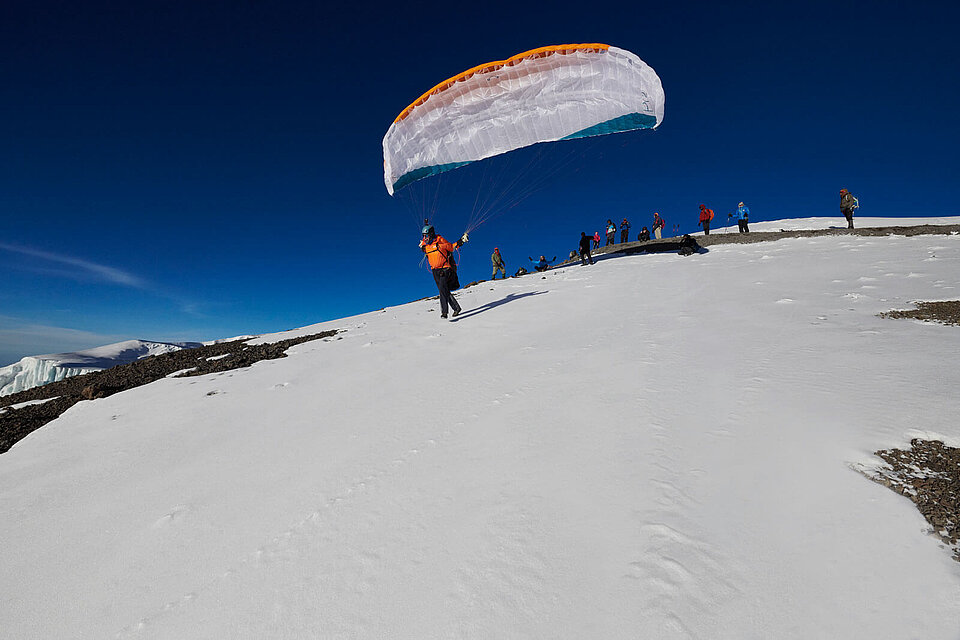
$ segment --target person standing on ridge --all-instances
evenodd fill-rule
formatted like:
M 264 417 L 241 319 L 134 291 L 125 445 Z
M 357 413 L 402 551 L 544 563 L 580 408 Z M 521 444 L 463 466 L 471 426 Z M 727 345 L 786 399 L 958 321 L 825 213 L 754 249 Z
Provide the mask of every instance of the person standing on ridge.
M 606 242 L 605 246 L 609 246 L 615 243 L 615 236 L 617 228 L 615 223 L 611 222 L 613 221 L 608 218 L 606 228 Z
M 744 202 L 739 202 L 736 214 L 738 222 L 739 232 L 742 233 L 748 233 L 749 231 L 748 225 L 749 217 L 749 208 L 745 206 Z
M 714 216 L 714 212 L 703 204 L 699 204 L 700 212 L 698 226 L 702 226 L 705 235 L 709 235 L 710 223 Z
M 599 231 L 595 231 L 595 233 L 593 237 L 593 249 L 598 249 L 600 246 L 601 237 L 600 236 Z
M 585 266 L 589 260 L 589 264 L 594 264 L 590 250 L 591 244 L 591 237 L 586 236 L 585 232 L 582 232 L 579 244 L 579 254 L 582 266 Z
M 505 262 L 500 253 L 498 248 L 495 247 L 493 254 L 491 256 L 492 265 L 493 267 L 492 280 L 495 280 L 498 272 L 502 274 L 504 280 L 506 279 L 505 268 Z
M 441 318 L 448 318 L 448 306 L 453 309 L 453 318 L 461 313 L 461 307 L 451 292 L 460 287 L 453 252 L 458 249 L 469 240 L 465 232 L 457 242 L 452 244 L 444 238 L 436 233 L 432 225 L 426 224 L 422 230 L 422 239 L 419 246 L 428 259 L 438 290 L 441 310 Z
M 654 235 L 656 239 L 662 239 L 662 230 L 665 226 L 665 222 L 660 216 L 658 212 L 654 212 L 654 216 L 653 229 Z
M 620 225 L 621 236 L 620 241 L 622 243 L 628 242 L 629 238 L 629 232 L 630 224 L 626 218 L 623 219 Z
M 840 190 L 840 206 L 841 212 L 847 220 L 849 229 L 854 229 L 853 216 L 854 218 L 854 210 L 859 207 L 857 199 L 845 188 Z

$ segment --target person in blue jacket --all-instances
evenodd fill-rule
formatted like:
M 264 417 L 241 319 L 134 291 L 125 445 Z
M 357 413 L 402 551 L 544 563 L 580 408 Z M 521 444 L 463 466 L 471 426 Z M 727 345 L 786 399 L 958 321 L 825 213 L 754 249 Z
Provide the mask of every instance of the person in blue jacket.
M 533 259 L 528 256 L 528 260 L 534 263 L 534 269 L 539 272 L 546 271 L 552 263 L 556 261 L 556 255 L 550 261 L 546 260 L 545 256 L 541 255 L 538 261 L 534 261 Z
M 748 225 L 749 213 L 749 209 L 743 202 L 739 202 L 736 214 L 740 233 L 748 233 L 749 231 Z

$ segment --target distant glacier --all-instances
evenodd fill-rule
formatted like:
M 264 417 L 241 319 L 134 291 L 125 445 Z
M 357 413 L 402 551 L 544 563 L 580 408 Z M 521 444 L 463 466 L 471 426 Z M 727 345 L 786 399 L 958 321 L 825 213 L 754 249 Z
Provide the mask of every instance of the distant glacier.
M 0 368 L 0 396 L 4 396 L 54 382 L 76 375 L 107 369 L 117 365 L 129 363 L 149 356 L 202 346 L 200 342 L 158 342 L 139 340 L 129 340 L 77 352 L 29 356 L 22 358 L 19 362 Z

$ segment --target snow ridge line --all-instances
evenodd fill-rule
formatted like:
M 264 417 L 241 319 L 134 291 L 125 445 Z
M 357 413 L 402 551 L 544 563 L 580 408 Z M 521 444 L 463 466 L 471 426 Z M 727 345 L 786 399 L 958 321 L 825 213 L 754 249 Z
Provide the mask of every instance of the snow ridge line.
M 712 235 L 690 234 L 701 247 L 706 247 L 725 244 L 748 244 L 777 241 L 782 239 L 841 236 L 882 237 L 888 236 L 951 235 L 960 234 L 960 225 L 916 225 L 914 226 L 898 226 L 866 227 L 851 229 L 834 227 L 823 229 L 769 231 L 752 231 L 748 233 L 727 232 L 717 229 Z M 592 256 L 621 253 L 627 255 L 647 252 L 648 247 L 671 242 L 679 242 L 681 236 L 665 237 L 660 240 L 630 241 L 592 250 Z M 579 257 L 559 261 L 557 267 L 579 263 Z

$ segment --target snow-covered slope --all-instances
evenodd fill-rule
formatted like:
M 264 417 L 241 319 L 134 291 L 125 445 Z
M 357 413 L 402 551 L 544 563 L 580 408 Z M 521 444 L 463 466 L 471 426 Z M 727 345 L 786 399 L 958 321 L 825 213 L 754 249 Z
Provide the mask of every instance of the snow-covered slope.
M 340 327 L 338 338 L 300 344 L 285 357 L 226 374 L 162 381 L 74 407 L 0 456 L 0 638 L 640 638 L 783 639 L 838 638 L 957 640 L 960 623 L 960 567 L 938 543 L 912 503 L 850 469 L 880 448 L 903 445 L 917 432 L 959 443 L 960 330 L 956 327 L 881 319 L 875 314 L 923 300 L 960 298 L 960 235 L 900 237 L 835 236 L 713 246 L 697 256 L 635 255 L 475 286 L 458 294 L 465 311 L 456 322 L 439 320 L 436 301 L 425 300 L 261 339 L 265 341 Z M 434 285 L 425 272 L 424 295 Z
M 0 396 L 8 395 L 34 387 L 58 381 L 71 376 L 105 369 L 121 364 L 125 364 L 149 356 L 198 346 L 202 343 L 184 342 L 170 343 L 135 340 L 128 340 L 83 351 L 25 357 L 16 363 L 0 368 Z

